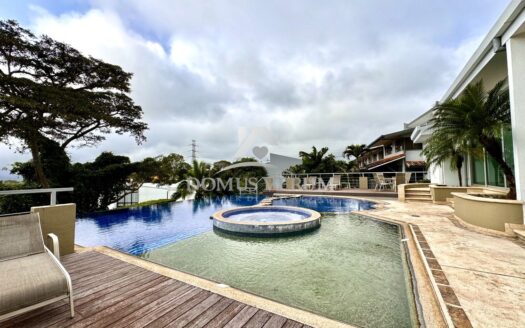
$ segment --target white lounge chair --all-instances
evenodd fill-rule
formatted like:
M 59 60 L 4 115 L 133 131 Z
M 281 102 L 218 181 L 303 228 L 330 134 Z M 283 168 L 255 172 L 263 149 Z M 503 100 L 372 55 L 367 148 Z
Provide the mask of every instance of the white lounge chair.
M 29 214 L 0 217 L 0 322 L 15 316 L 65 299 L 69 300 L 71 317 L 74 317 L 74 308 L 72 286 L 70 276 L 60 262 L 58 239 L 55 234 L 47 234 L 53 243 L 53 253 L 44 245 L 38 212 Z
M 264 177 L 263 179 L 265 183 L 265 191 L 270 191 L 274 189 L 273 186 L 273 178 L 271 177 Z
M 317 186 L 317 177 L 313 176 L 312 176 L 305 178 L 305 183 L 303 184 L 303 188 L 306 189 L 315 189 Z
M 374 176 L 376 179 L 377 177 L 376 190 L 378 189 L 381 190 L 385 188 L 385 187 L 389 187 L 391 189 L 395 190 L 395 182 L 390 179 L 385 178 L 383 173 L 375 173 Z
M 287 177 L 285 181 L 285 188 L 291 190 L 299 189 L 299 185 L 300 181 L 296 181 L 301 179 L 291 177 Z
M 326 188 L 330 190 L 334 190 L 342 188 L 341 187 L 341 176 L 339 175 L 335 175 L 329 179 L 328 183 Z

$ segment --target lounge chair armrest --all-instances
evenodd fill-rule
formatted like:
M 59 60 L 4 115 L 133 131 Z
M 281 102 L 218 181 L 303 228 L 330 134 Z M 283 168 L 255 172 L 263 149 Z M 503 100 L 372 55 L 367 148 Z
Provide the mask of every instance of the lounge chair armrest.
M 51 233 L 50 233 L 46 236 L 51 239 L 52 243 L 52 250 L 54 255 L 57 259 L 61 259 L 60 258 L 59 241 L 57 236 L 55 234 Z

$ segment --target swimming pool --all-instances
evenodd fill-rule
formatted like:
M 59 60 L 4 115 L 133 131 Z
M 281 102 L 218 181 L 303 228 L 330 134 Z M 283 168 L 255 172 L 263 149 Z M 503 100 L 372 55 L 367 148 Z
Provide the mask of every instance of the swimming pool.
M 125 209 L 89 214 L 76 219 L 75 243 L 84 246 L 107 246 L 134 255 L 139 255 L 153 249 L 204 233 L 213 229 L 213 222 L 208 218 L 217 210 L 239 206 L 250 206 L 258 204 L 265 196 L 255 196 L 245 195 L 243 196 L 224 196 L 207 199 L 191 200 Z
M 273 205 L 305 207 L 320 212 L 322 216 L 322 227 L 310 233 L 292 237 L 266 238 L 232 236 L 212 229 L 212 221 L 208 217 L 217 210 L 239 206 L 249 206 L 257 204 L 263 197 L 241 197 L 236 196 L 209 200 L 189 201 L 90 215 L 77 221 L 77 243 L 84 245 L 104 245 L 137 255 L 154 262 L 182 271 L 327 317 L 357 326 L 378 328 L 401 327 L 415 327 L 417 323 L 413 294 L 401 240 L 401 232 L 399 226 L 348 213 L 352 211 L 373 208 L 374 202 L 344 198 L 312 196 L 274 200 Z

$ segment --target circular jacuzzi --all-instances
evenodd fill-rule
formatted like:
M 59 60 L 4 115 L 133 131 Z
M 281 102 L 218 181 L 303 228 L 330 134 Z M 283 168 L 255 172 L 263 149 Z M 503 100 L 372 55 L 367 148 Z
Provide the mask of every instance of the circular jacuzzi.
M 229 233 L 241 235 L 264 236 L 276 236 L 293 234 L 315 230 L 320 227 L 321 221 L 321 217 L 320 213 L 312 210 L 298 207 L 282 206 L 252 206 L 229 209 L 216 212 L 212 216 L 214 228 Z

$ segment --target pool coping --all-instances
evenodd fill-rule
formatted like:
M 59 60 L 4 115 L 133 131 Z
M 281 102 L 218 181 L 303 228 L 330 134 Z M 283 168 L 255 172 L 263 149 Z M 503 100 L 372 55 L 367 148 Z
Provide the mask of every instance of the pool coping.
M 283 304 L 273 300 L 257 295 L 223 284 L 199 277 L 195 275 L 168 267 L 160 264 L 104 246 L 84 247 L 76 245 L 75 252 L 96 251 L 113 257 L 123 261 L 162 275 L 214 293 L 246 304 L 299 322 L 312 327 L 329 328 L 360 328 L 359 326 L 355 326 L 319 315 L 302 309 Z
M 279 206 L 257 205 L 250 206 L 244 206 L 224 209 L 216 212 L 211 216 L 214 220 L 216 219 L 225 222 L 234 224 L 245 225 L 255 225 L 259 226 L 276 225 L 286 225 L 296 223 L 306 223 L 315 221 L 320 220 L 321 214 L 317 211 L 301 207 L 291 206 L 285 206 L 277 205 Z M 244 210 L 252 208 L 262 208 L 266 209 L 271 207 L 277 209 L 287 209 L 291 211 L 299 211 L 306 212 L 310 216 L 304 219 L 284 222 L 278 221 L 259 222 L 253 221 L 238 221 L 229 219 L 223 215 L 228 212 Z

